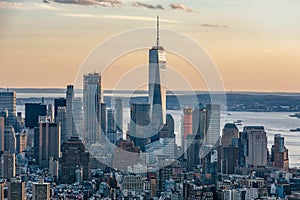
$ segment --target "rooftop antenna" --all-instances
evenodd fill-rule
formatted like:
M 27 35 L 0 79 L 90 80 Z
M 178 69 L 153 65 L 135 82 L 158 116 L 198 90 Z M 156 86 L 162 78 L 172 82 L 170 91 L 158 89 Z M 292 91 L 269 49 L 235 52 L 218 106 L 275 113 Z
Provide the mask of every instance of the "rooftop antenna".
M 158 49 L 159 46 L 159 16 L 157 16 L 157 42 L 156 43 Z

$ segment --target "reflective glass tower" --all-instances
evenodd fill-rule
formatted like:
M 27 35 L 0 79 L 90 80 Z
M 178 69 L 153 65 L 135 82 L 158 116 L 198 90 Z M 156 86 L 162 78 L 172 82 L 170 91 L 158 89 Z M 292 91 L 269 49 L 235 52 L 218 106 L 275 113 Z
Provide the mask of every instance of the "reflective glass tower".
M 161 82 L 160 71 L 165 69 L 166 67 L 166 52 L 162 46 L 160 46 L 159 39 L 159 17 L 157 17 L 157 36 L 156 45 L 152 47 L 149 51 L 149 78 L 148 93 L 150 108 L 150 115 L 153 129 L 156 130 L 161 128 L 165 122 L 165 116 L 166 116 L 165 112 L 166 108 L 165 103 L 165 96 L 164 94 L 162 99 L 162 91 Z

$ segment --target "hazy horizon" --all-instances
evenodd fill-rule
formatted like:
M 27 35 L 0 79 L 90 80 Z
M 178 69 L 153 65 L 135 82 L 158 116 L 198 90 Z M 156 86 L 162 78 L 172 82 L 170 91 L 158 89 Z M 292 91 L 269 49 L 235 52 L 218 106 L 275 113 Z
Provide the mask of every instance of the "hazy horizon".
M 298 81 L 300 72 L 300 14 L 298 10 L 300 2 L 295 0 L 282 1 L 256 0 L 251 2 L 234 0 L 195 0 L 187 1 L 181 0 L 175 1 L 171 0 L 161 1 L 156 0 L 140 1 L 123 0 L 99 2 L 95 1 L 68 1 L 74 3 L 60 3 L 54 0 L 44 2 L 40 0 L 18 0 L 10 1 L 0 0 L 0 63 L 1 67 L 0 78 L 0 87 L 19 88 L 33 88 L 37 87 L 48 88 L 64 88 L 68 84 L 74 84 L 81 65 L 88 55 L 98 44 L 119 33 L 134 29 L 148 27 L 155 27 L 157 14 L 161 19 L 161 28 L 170 29 L 184 34 L 191 38 L 201 45 L 215 63 L 224 83 L 225 91 L 266 92 L 300 92 L 300 82 Z M 122 59 L 131 67 L 147 64 L 147 51 L 142 51 L 133 62 L 131 55 L 114 62 L 111 67 L 118 71 L 120 66 L 124 67 Z M 167 63 L 175 68 L 185 66 L 186 62 L 169 55 Z M 104 89 L 110 89 L 109 81 L 103 81 Z M 161 40 L 162 46 L 167 38 L 162 36 Z M 187 76 L 193 77 L 193 73 L 187 71 Z M 149 41 L 155 44 L 155 33 L 153 33 L 153 41 Z M 90 2 L 89 5 L 81 5 L 85 2 Z M 199 88 L 205 89 L 204 85 Z

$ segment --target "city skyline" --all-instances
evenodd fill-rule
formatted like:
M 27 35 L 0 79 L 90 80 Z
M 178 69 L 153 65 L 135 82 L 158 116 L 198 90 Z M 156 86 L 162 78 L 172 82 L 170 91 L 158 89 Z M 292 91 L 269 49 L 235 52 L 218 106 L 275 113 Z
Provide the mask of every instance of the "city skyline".
M 0 87 L 9 87 L 13 88 L 28 87 L 61 88 L 68 84 L 73 84 L 81 64 L 95 46 L 113 35 L 136 28 L 153 27 L 156 15 L 161 15 L 161 27 L 183 33 L 192 38 L 203 46 L 216 64 L 223 79 L 226 91 L 262 91 L 299 92 L 299 83 L 296 78 L 299 73 L 299 59 L 297 55 L 300 51 L 299 38 L 299 14 L 297 10 L 299 2 L 291 0 L 287 2 L 259 1 L 252 2 L 226 1 L 218 2 L 202 0 L 198 1 L 178 1 L 176 5 L 171 1 L 149 1 L 141 3 L 125 0 L 119 5 L 104 7 L 100 5 L 90 5 L 62 4 L 51 1 L 47 3 L 35 0 L 27 2 L 18 0 L 13 2 L 7 1 L 0 1 L 1 18 L 0 41 L 0 63 L 5 70 L 1 70 Z M 146 63 L 147 59 L 145 52 L 139 52 L 138 63 Z M 168 66 L 179 61 L 169 56 L 168 61 Z M 117 61 L 113 67 L 117 69 L 121 61 Z M 150 10 L 149 5 L 155 5 Z M 158 3 L 165 9 L 159 8 Z M 130 58 L 123 57 L 123 61 Z M 135 61 L 129 65 L 136 65 Z M 187 64 L 181 61 L 180 65 Z

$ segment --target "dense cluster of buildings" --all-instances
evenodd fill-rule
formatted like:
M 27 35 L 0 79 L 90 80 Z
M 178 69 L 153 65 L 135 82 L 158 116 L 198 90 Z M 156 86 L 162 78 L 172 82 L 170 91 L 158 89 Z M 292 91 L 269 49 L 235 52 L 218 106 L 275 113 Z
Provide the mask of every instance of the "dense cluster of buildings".
M 211 104 L 204 105 L 200 103 L 192 104 L 190 108 L 183 108 L 180 141 L 176 141 L 174 117 L 166 112 L 165 92 L 160 84 L 160 71 L 166 68 L 166 53 L 157 36 L 157 43 L 149 51 L 149 70 L 148 103 L 130 103 L 130 121 L 125 129 L 123 123 L 123 105 L 122 98 L 113 98 L 113 104 L 108 108 L 102 95 L 101 73 L 88 73 L 83 76 L 83 93 L 77 98 L 72 85 L 67 86 L 65 98 L 57 98 L 50 104 L 46 104 L 43 100 L 39 103 L 25 103 L 25 119 L 16 110 L 16 93 L 8 91 L 0 92 L 0 178 L 0 199 L 31 199 L 36 200 L 59 199 L 221 199 L 227 200 L 246 199 L 274 199 L 278 198 L 299 199 L 300 185 L 300 169 L 289 169 L 288 151 L 284 143 L 284 138 L 279 134 L 274 135 L 274 145 L 269 149 L 265 130 L 263 126 L 245 126 L 241 133 L 235 123 L 228 123 L 220 131 L 220 115 L 221 105 Z

